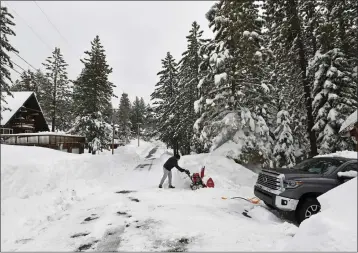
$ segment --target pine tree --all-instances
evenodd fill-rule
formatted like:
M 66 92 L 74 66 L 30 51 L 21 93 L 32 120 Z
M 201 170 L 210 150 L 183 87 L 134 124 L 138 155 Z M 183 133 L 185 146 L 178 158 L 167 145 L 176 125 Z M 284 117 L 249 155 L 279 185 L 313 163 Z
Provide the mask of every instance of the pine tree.
M 15 32 L 10 28 L 16 24 L 12 21 L 13 17 L 8 11 L 7 7 L 0 6 L 0 34 L 1 38 L 0 45 L 0 65 L 1 87 L 1 111 L 7 110 L 6 103 L 7 105 L 6 99 L 4 95 L 5 94 L 12 96 L 10 89 L 12 81 L 9 69 L 13 69 L 13 65 L 8 54 L 9 53 L 14 52 L 19 53 L 10 43 L 8 39 L 9 36 L 16 36 Z M 3 117 L 0 112 L 1 119 Z
M 69 87 L 69 81 L 67 77 L 67 73 L 66 68 L 68 65 L 63 58 L 59 48 L 55 48 L 55 49 L 51 56 L 47 58 L 45 63 L 42 64 L 46 67 L 46 76 L 48 80 L 43 87 L 44 93 L 42 97 L 43 105 L 48 113 L 48 117 L 51 121 L 52 129 L 53 133 L 56 129 L 60 130 L 64 130 L 66 123 L 62 115 L 67 114 L 68 105 L 68 101 L 71 95 Z
M 74 89 L 73 100 L 76 118 L 76 123 L 70 132 L 80 132 L 87 137 L 88 141 L 92 141 L 96 137 L 100 139 L 102 147 L 107 146 L 111 141 L 112 130 L 110 124 L 109 124 L 111 112 L 111 98 L 113 95 L 113 89 L 114 85 L 108 80 L 108 75 L 112 72 L 112 68 L 107 64 L 105 52 L 98 36 L 91 42 L 91 51 L 86 51 L 85 54 L 89 57 L 81 60 L 84 65 L 80 75 L 74 82 Z
M 138 123 L 140 126 L 140 128 L 142 128 L 145 122 L 145 104 L 143 98 L 139 99 L 140 98 L 136 97 L 134 102 L 133 103 L 131 111 L 132 133 L 137 133 Z
M 278 126 L 274 133 L 277 141 L 274 147 L 273 154 L 275 161 L 275 167 L 282 168 L 287 168 L 285 167 L 292 168 L 295 164 L 294 143 L 292 133 L 290 126 L 290 118 L 289 113 L 285 110 L 281 110 L 277 115 L 277 122 Z
M 40 104 L 43 105 L 43 99 L 45 95 L 45 91 L 44 87 L 48 87 L 49 80 L 43 72 L 39 69 L 33 74 L 33 86 L 32 84 L 33 89 L 36 93 L 37 98 Z M 43 112 L 47 111 L 48 108 L 42 108 Z M 44 113 L 47 115 L 48 115 L 48 113 Z
M 21 80 L 20 82 L 21 84 L 24 88 L 24 90 L 29 91 L 35 91 L 37 87 L 35 86 L 37 86 L 34 82 L 34 73 L 30 70 L 29 69 L 26 73 L 25 71 L 20 75 Z
M 160 80 L 155 86 L 155 91 L 151 95 L 151 100 L 153 100 L 154 108 L 156 115 L 156 131 L 159 135 L 159 139 L 165 143 L 170 147 L 174 149 L 174 153 L 177 154 L 178 152 L 178 138 L 175 134 L 175 126 L 179 123 L 177 118 L 175 116 L 173 109 L 173 102 L 175 98 L 178 93 L 177 82 L 178 84 L 178 76 L 177 64 L 174 59 L 172 55 L 168 52 L 165 59 L 162 60 L 162 70 L 156 75 L 160 75 Z
M 130 120 L 131 113 L 130 102 L 129 97 L 128 99 L 128 95 L 129 94 L 123 93 L 120 100 L 118 115 L 118 123 L 119 127 L 118 132 L 120 142 L 124 145 L 129 143 L 130 142 L 131 134 L 131 126 L 132 124 Z
M 91 51 L 86 51 L 85 54 L 89 57 L 81 60 L 84 65 L 82 72 L 77 81 L 74 83 L 76 92 L 75 96 L 77 103 L 79 113 L 83 115 L 89 115 L 98 113 L 103 114 L 107 111 L 111 103 L 111 98 L 113 95 L 113 89 L 114 85 L 108 81 L 108 75 L 112 72 L 112 68 L 109 67 L 106 61 L 106 57 L 105 52 L 98 36 L 91 42 Z
M 264 108 L 269 106 L 267 96 L 269 85 L 264 82 L 267 74 L 265 67 L 269 52 L 264 46 L 262 32 L 262 19 L 259 15 L 257 5 L 252 1 L 223 1 L 213 5 L 213 7 L 206 15 L 215 34 L 214 39 L 205 43 L 200 51 L 204 59 L 200 65 L 200 72 L 204 75 L 198 84 L 201 97 L 195 102 L 197 110 L 202 114 L 195 123 L 195 142 L 202 142 L 201 150 L 215 149 L 230 140 L 245 143 L 242 150 L 246 153 L 257 154 L 267 161 L 270 150 L 269 145 L 261 145 L 261 143 L 270 143 L 269 131 L 264 118 L 266 114 Z M 238 135 L 242 131 L 246 132 L 246 137 Z M 197 131 L 202 128 L 199 138 Z
M 40 101 L 43 93 L 43 87 L 45 87 L 48 80 L 45 75 L 42 71 L 38 69 L 35 73 L 30 70 L 25 71 L 21 74 L 20 79 L 15 81 L 14 85 L 11 86 L 11 91 L 31 91 L 35 92 L 36 95 L 38 100 Z M 42 102 L 39 103 L 42 104 Z
M 155 118 L 154 111 L 150 104 L 147 104 L 145 108 L 145 125 L 143 134 L 143 138 L 148 141 L 149 140 L 155 137 Z
M 314 83 L 314 99 L 313 104 L 315 119 L 315 124 L 314 129 L 318 134 L 317 141 L 319 145 L 319 151 L 321 154 L 328 153 L 332 153 L 337 151 L 354 149 L 354 144 L 352 140 L 346 138 L 342 138 L 338 133 L 341 125 L 348 116 L 356 110 L 357 106 L 357 96 L 355 90 L 358 84 L 353 77 L 352 70 L 348 63 L 348 60 L 343 52 L 336 48 L 329 51 L 322 55 L 317 56 L 316 62 L 313 62 L 316 79 Z
M 183 54 L 183 56 L 179 63 L 180 64 L 178 77 L 179 81 L 178 86 L 179 93 L 176 97 L 174 105 L 174 112 L 179 121 L 175 131 L 178 136 L 180 136 L 180 149 L 182 154 L 190 154 L 192 148 L 193 126 L 198 115 L 195 113 L 194 106 L 195 101 L 198 99 L 198 91 L 197 86 L 200 80 L 199 71 L 199 65 L 202 60 L 198 52 L 203 43 L 201 37 L 203 32 L 197 22 L 193 22 L 191 30 L 189 31 L 189 35 L 186 37 L 188 42 L 187 49 Z
M 310 155 L 313 156 L 317 154 L 316 136 L 313 130 L 314 122 L 312 107 L 312 92 L 310 82 L 310 78 L 307 74 L 308 57 L 312 55 L 314 44 L 312 37 L 313 31 L 316 25 L 313 18 L 304 19 L 305 15 L 315 17 L 315 13 L 311 13 L 313 9 L 311 1 L 290 0 L 286 1 L 265 0 L 265 5 L 267 25 L 269 30 L 272 47 L 276 60 L 280 63 L 279 67 L 279 71 L 277 71 L 278 77 L 285 84 L 285 88 L 289 91 L 287 99 L 291 104 L 290 108 L 297 111 L 289 112 L 296 115 L 294 121 L 301 122 L 303 119 L 305 131 L 307 133 L 310 146 Z M 304 109 L 305 115 L 300 112 L 301 108 Z M 300 83 L 298 86 L 297 79 Z
M 350 13 L 355 11 L 350 0 L 344 4 L 338 1 L 324 1 L 320 3 L 321 10 L 321 18 L 323 21 L 318 23 L 316 31 L 317 48 L 315 54 L 309 61 L 309 72 L 312 77 L 313 83 L 313 110 L 315 121 L 314 129 L 317 135 L 317 141 L 319 149 L 319 153 L 323 154 L 348 149 L 355 149 L 352 140 L 341 137 L 338 132 L 343 121 L 348 116 L 357 108 L 357 98 L 356 91 L 357 83 L 354 71 L 355 63 L 354 58 L 357 56 L 351 52 L 354 47 L 350 36 L 355 33 L 351 30 L 352 22 L 345 18 L 352 17 Z

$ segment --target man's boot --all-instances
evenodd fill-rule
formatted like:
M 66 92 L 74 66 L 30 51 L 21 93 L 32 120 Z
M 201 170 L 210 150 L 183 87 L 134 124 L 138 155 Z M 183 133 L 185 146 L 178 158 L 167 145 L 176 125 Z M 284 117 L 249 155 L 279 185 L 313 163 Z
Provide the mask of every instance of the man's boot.
M 162 188 L 162 185 L 159 185 L 159 188 Z
M 169 188 L 176 188 L 174 186 L 170 185 Z

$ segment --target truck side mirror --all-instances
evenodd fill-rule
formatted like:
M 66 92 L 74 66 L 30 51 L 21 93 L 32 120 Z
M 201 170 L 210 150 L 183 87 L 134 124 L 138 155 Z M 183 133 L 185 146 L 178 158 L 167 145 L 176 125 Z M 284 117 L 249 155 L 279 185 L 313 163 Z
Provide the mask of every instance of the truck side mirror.
M 351 170 L 350 171 L 340 172 L 337 173 L 338 178 L 342 180 L 346 181 L 353 178 L 357 177 L 357 173 L 358 175 L 357 171 Z

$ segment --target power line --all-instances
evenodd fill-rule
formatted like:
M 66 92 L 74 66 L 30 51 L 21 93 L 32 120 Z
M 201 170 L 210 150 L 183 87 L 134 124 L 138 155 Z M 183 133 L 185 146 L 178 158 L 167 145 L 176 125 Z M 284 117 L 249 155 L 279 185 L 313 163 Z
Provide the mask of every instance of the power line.
M 8 4 L 10 3 L 6 2 L 7 5 L 9 5 L 8 8 L 13 12 L 21 19 L 25 22 L 25 23 L 38 38 L 46 45 L 51 52 L 52 52 L 52 47 L 47 44 L 41 37 L 41 36 L 38 35 L 33 28 L 29 25 L 27 21 L 22 18 L 13 8 L 9 7 L 10 5 Z
M 57 28 L 51 21 L 42 8 L 38 5 L 36 1 L 33 1 L 40 10 L 44 15 L 48 21 L 57 32 L 63 39 L 68 45 L 70 45 L 68 41 L 66 39 L 60 32 Z
M 24 71 L 27 71 L 24 69 L 16 63 L 14 61 L 10 60 L 12 63 Z
M 12 70 L 16 72 L 20 75 L 22 74 L 15 69 L 13 68 L 9 68 Z
M 39 70 L 34 67 L 19 55 L 17 53 L 13 53 L 16 55 L 21 59 L 27 64 L 31 67 L 36 71 Z

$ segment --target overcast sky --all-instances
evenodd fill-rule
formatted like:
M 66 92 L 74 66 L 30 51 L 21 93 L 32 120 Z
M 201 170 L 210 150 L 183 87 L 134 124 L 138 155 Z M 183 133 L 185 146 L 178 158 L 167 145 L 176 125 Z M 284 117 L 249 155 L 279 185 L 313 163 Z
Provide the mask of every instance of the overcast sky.
M 14 16 L 16 37 L 9 38 L 13 45 L 19 51 L 19 55 L 36 68 L 43 68 L 41 63 L 50 55 L 55 47 L 60 47 L 66 61 L 69 65 L 68 70 L 69 78 L 74 79 L 78 76 L 83 66 L 80 60 L 84 51 L 90 49 L 90 43 L 98 34 L 106 51 L 108 63 L 114 69 L 108 78 L 116 85 L 115 94 L 120 97 L 123 91 L 128 93 L 132 102 L 135 96 L 143 97 L 149 103 L 150 95 L 154 90 L 154 86 L 158 79 L 156 74 L 161 70 L 161 59 L 165 57 L 167 51 L 171 52 L 177 60 L 186 49 L 186 37 L 193 21 L 197 21 L 204 31 L 203 37 L 207 38 L 212 36 L 205 14 L 213 4 L 213 1 L 119 1 L 64 1 L 60 2 L 40 1 L 11 1 L 4 4 Z M 31 68 L 15 55 L 11 55 L 13 61 L 24 69 Z M 13 80 L 17 79 L 19 75 L 12 71 Z M 114 101 L 114 106 L 118 107 L 119 98 Z M 41 11 L 39 7 L 44 11 L 50 21 L 46 17 Z M 14 66 L 21 73 L 21 68 Z M 55 29 L 50 23 L 55 25 Z M 57 32 L 57 28 L 61 35 Z

